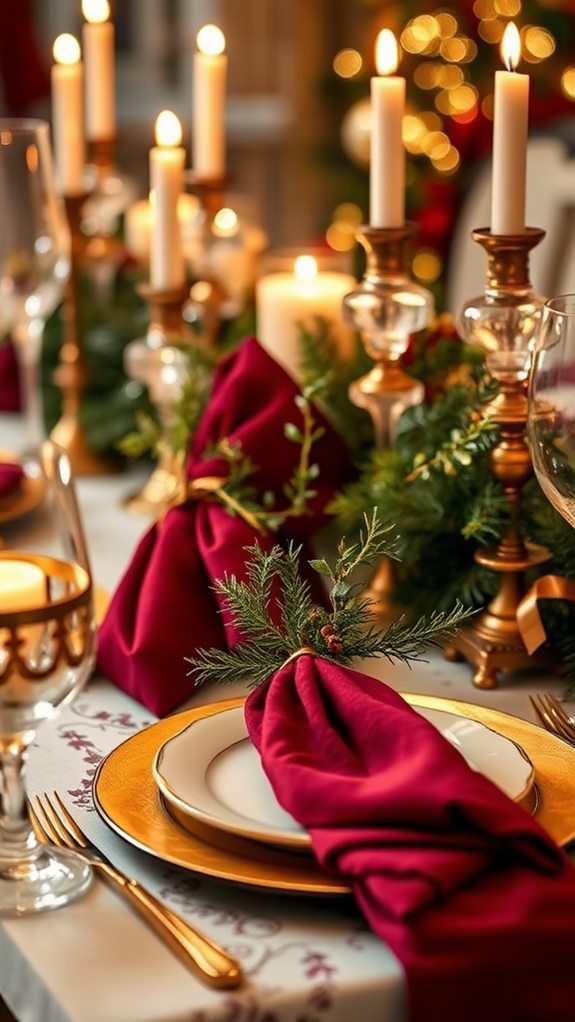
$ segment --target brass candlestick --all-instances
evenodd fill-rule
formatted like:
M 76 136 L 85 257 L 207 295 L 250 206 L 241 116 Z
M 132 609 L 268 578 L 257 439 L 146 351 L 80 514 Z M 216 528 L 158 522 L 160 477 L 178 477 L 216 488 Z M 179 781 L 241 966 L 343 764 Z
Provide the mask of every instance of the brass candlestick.
M 349 394 L 355 405 L 368 411 L 373 422 L 376 447 L 393 447 L 397 421 L 404 410 L 411 405 L 420 403 L 424 395 L 423 385 L 408 375 L 400 365 L 400 359 L 407 349 L 411 336 L 425 327 L 433 314 L 433 298 L 428 290 L 414 283 L 409 274 L 409 253 L 417 225 L 408 221 L 404 226 L 396 228 L 359 227 L 357 238 L 366 253 L 366 269 L 362 282 L 344 298 L 344 315 L 360 333 L 366 351 L 375 364 L 368 373 L 351 384 Z M 388 599 L 394 585 L 394 569 L 392 560 L 382 558 L 365 593 L 371 601 L 374 615 L 384 620 L 393 612 Z
M 207 258 L 212 228 L 217 214 L 223 207 L 229 178 L 225 176 L 215 177 L 204 177 L 190 170 L 185 176 L 185 180 L 191 192 L 198 197 L 204 220 L 203 229 L 203 257 L 201 261 L 204 265 L 196 267 L 196 280 L 190 291 L 190 299 L 186 308 L 186 319 L 199 328 L 202 339 L 209 347 L 216 344 L 222 319 L 222 308 L 228 298 L 220 284 L 214 277 Z
M 148 303 L 150 312 L 150 321 L 147 335 L 144 339 L 131 342 L 125 350 L 125 363 L 127 374 L 148 388 L 150 399 L 156 408 L 163 436 L 166 437 L 174 421 L 174 408 L 182 392 L 188 374 L 188 360 L 181 346 L 186 339 L 181 307 L 188 294 L 187 286 L 171 289 L 159 289 L 146 282 L 139 290 Z M 157 444 L 157 464 L 141 490 L 127 498 L 124 505 L 131 513 L 158 516 L 179 493 L 183 476 L 184 457 L 182 452 L 175 452 L 165 438 Z
M 117 136 L 101 139 L 93 139 L 88 142 L 88 163 L 95 167 L 98 173 L 106 175 L 116 166 Z
M 485 610 L 468 626 L 462 629 L 445 651 L 447 659 L 466 659 L 476 667 L 472 683 L 479 688 L 497 688 L 499 671 L 508 672 L 549 662 L 549 653 L 529 657 L 517 625 L 517 608 L 526 591 L 525 572 L 549 558 L 544 548 L 527 545 L 522 537 L 520 525 L 521 491 L 533 472 L 530 452 L 526 440 L 527 407 L 526 386 L 535 334 L 543 303 L 532 291 L 528 271 L 529 253 L 544 237 L 544 230 L 529 228 L 524 234 L 509 236 L 492 235 L 488 229 L 473 231 L 472 238 L 486 250 L 488 262 L 487 285 L 484 294 L 468 303 L 462 311 L 460 327 L 465 339 L 482 347 L 486 352 L 486 366 L 501 386 L 497 397 L 484 407 L 482 414 L 500 426 L 499 439 L 489 458 L 492 475 L 503 487 L 509 502 L 510 520 L 506 533 L 496 548 L 478 550 L 475 557 L 477 563 L 500 574 L 498 591 Z
M 88 378 L 82 344 L 82 328 L 80 312 L 80 271 L 85 251 L 85 240 L 81 230 L 82 208 L 88 196 L 83 194 L 65 196 L 65 204 L 71 236 L 70 275 L 66 286 L 62 311 L 64 338 L 60 356 L 60 363 L 53 377 L 62 392 L 62 415 L 50 434 L 51 438 L 68 453 L 74 472 L 78 475 L 96 475 L 109 473 L 115 467 L 91 451 L 88 445 L 84 428 L 80 419 L 82 401 L 88 382 Z

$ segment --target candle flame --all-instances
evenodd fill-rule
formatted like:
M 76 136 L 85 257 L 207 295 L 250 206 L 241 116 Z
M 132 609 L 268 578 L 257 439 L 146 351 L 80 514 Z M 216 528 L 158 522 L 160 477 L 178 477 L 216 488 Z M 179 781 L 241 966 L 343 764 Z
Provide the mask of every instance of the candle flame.
M 196 39 L 198 49 L 204 54 L 214 56 L 224 53 L 225 48 L 225 36 L 218 26 L 211 24 L 206 24 L 198 31 Z
M 514 22 L 509 22 L 503 34 L 501 45 L 501 55 L 504 63 L 509 71 L 514 71 L 518 65 L 521 55 L 521 43 L 520 34 Z
M 110 16 L 110 5 L 108 0 L 82 0 L 82 12 L 85 19 L 90 23 L 101 23 L 107 21 Z
M 295 276 L 298 282 L 303 283 L 310 283 L 314 281 L 317 276 L 318 269 L 316 259 L 308 255 L 301 255 L 295 260 L 294 269 Z
M 378 75 L 392 75 L 397 69 L 399 61 L 399 53 L 397 41 L 393 32 L 389 29 L 384 28 L 379 33 L 376 39 L 375 50 L 375 62 Z
M 68 65 L 72 65 L 76 64 L 80 61 L 81 53 L 79 42 L 74 36 L 69 33 L 63 33 L 56 38 L 53 45 L 53 57 L 58 64 Z
M 214 218 L 212 227 L 213 233 L 220 237 L 233 237 L 239 231 L 239 223 L 237 213 L 231 208 L 224 207 L 217 212 Z
M 173 111 L 165 110 L 158 115 L 155 125 L 155 137 L 157 146 L 179 146 L 182 141 L 182 128 L 179 120 Z

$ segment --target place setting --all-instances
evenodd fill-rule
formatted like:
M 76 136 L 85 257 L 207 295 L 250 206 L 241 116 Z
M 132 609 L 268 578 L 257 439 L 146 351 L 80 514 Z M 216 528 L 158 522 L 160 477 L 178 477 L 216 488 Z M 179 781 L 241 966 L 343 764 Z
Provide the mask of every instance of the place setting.
M 226 2 L 221 27 L 171 9 L 138 25 L 109 0 L 83 0 L 77 12 L 48 22 L 71 28 L 50 39 L 51 67 L 33 39 L 49 31 L 29 10 L 15 13 L 38 70 L 38 100 L 50 93 L 50 121 L 28 116 L 8 87 L 0 129 L 0 341 L 13 369 L 0 383 L 0 976 L 0 1022 L 153 1022 L 348 1018 L 370 1021 L 571 1022 L 575 987 L 566 963 L 575 947 L 575 531 L 574 496 L 575 266 L 565 234 L 572 161 L 533 132 L 575 99 L 575 82 L 543 5 L 483 1 L 462 9 L 370 11 L 365 48 L 339 47 L 327 63 L 338 90 L 366 91 L 343 116 L 337 145 L 360 177 L 339 176 L 346 193 L 328 218 L 327 179 L 316 210 L 297 167 L 308 130 L 326 143 L 336 92 L 312 96 L 312 77 L 326 64 L 325 11 L 260 25 L 253 41 Z M 320 47 L 303 62 L 301 91 L 253 91 L 273 23 L 280 67 L 306 36 Z M 560 62 L 561 100 L 547 110 L 545 75 Z M 360 21 L 335 2 L 334 40 Z M 266 250 L 295 232 L 314 243 Z M 167 49 L 155 64 L 156 36 Z

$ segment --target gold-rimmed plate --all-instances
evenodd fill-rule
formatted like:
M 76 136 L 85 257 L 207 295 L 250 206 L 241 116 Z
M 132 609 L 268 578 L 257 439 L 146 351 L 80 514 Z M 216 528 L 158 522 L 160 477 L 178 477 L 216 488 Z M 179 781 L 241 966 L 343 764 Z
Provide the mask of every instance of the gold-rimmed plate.
M 182 829 L 166 812 L 152 774 L 153 759 L 162 744 L 193 721 L 241 704 L 243 700 L 233 699 L 192 709 L 161 721 L 133 736 L 110 753 L 100 766 L 94 781 L 95 804 L 102 817 L 115 831 L 132 844 L 164 861 L 206 875 L 258 888 L 306 894 L 346 894 L 349 890 L 319 870 L 311 860 L 295 853 L 285 853 L 234 837 L 229 839 L 206 828 L 194 835 Z M 480 722 L 519 745 L 534 765 L 538 799 L 536 818 L 558 844 L 564 845 L 575 839 L 575 750 L 535 725 L 496 710 L 443 698 L 408 694 L 403 697 L 412 705 L 442 710 Z
M 208 827 L 282 849 L 312 853 L 310 836 L 279 804 L 261 764 L 260 758 L 249 739 L 242 704 L 194 721 L 160 747 L 153 763 L 154 777 L 168 811 L 187 829 L 196 834 L 198 822 Z M 418 706 L 416 711 L 431 723 L 459 752 L 472 768 L 490 779 L 510 798 L 530 810 L 535 809 L 533 765 L 523 751 L 515 743 L 479 722 L 441 710 Z
M 34 475 L 31 465 L 28 469 L 25 463 L 23 469 L 24 473 L 21 481 L 17 488 L 0 499 L 0 526 L 14 521 L 33 510 L 40 505 L 44 497 L 45 485 L 41 474 Z M 11 452 L 0 450 L 0 462 L 11 464 L 20 464 L 19 458 Z

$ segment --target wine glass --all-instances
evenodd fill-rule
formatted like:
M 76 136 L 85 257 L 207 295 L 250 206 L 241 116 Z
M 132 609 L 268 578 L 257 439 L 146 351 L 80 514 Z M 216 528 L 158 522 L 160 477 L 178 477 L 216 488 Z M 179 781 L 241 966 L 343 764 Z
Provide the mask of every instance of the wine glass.
M 23 401 L 27 418 L 28 444 L 32 449 L 44 436 L 38 368 L 45 320 L 60 301 L 70 267 L 69 255 L 70 241 L 65 212 L 56 192 L 48 122 L 31 119 L 0 119 L 0 324 L 11 332 L 19 364 Z
M 575 295 L 567 294 L 548 301 L 544 307 L 536 345 L 530 380 L 528 429 L 535 472 L 540 485 L 551 504 L 571 526 L 575 528 Z
M 61 906 L 85 890 L 91 879 L 91 867 L 72 853 L 39 844 L 29 823 L 23 776 L 28 749 L 38 726 L 74 696 L 88 677 L 95 661 L 95 627 L 91 571 L 67 454 L 50 441 L 45 441 L 32 467 L 40 474 L 46 495 L 44 510 L 59 531 L 58 552 L 63 551 L 64 559 L 51 554 L 0 550 L 0 915 L 21 915 Z

